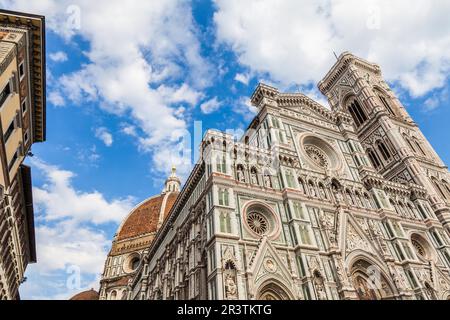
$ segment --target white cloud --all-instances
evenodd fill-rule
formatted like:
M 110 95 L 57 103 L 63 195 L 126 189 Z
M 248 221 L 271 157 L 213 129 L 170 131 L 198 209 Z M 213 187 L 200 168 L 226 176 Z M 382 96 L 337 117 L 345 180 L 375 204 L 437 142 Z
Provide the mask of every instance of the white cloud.
M 33 190 L 34 202 L 37 210 L 45 212 L 45 220 L 52 221 L 57 221 L 63 219 L 71 219 L 77 222 L 91 222 L 95 224 L 100 224 L 112 222 L 119 223 L 131 209 L 133 200 L 132 198 L 116 199 L 109 201 L 99 191 L 85 192 L 81 192 L 75 189 L 72 184 L 72 179 L 76 176 L 73 172 L 60 169 L 34 158 L 32 161 L 33 166 L 43 173 L 45 176 L 47 183 L 40 187 L 35 187 Z
M 448 87 L 443 90 L 435 93 L 425 100 L 424 105 L 424 111 L 427 112 L 432 111 L 436 109 L 442 105 L 447 104 L 450 94 Z
M 99 139 L 108 147 L 112 146 L 113 142 L 113 137 L 111 133 L 109 132 L 107 128 L 103 127 L 98 127 L 95 132 L 95 136 Z
M 64 99 L 58 91 L 51 91 L 48 95 L 48 99 L 52 105 L 53 104 L 56 107 L 60 107 L 65 106 L 65 101 Z
M 49 55 L 50 59 L 55 62 L 64 62 L 68 60 L 68 57 L 66 53 L 62 51 L 56 51 L 58 52 L 50 53 Z
M 236 79 L 234 80 L 240 82 L 246 85 L 248 85 L 250 79 L 250 75 L 249 74 L 245 74 L 240 73 L 236 74 L 236 75 L 234 79 Z
M 201 108 L 202 113 L 206 114 L 210 114 L 218 110 L 221 106 L 221 102 L 218 101 L 217 97 L 215 97 L 211 99 L 207 101 L 206 101 L 200 105 L 200 110 Z
M 105 231 L 107 226 L 117 226 L 133 207 L 133 198 L 107 200 L 102 193 L 97 191 L 87 192 L 77 191 L 73 185 L 74 173 L 48 164 L 36 158 L 32 158 L 31 163 L 36 172 L 43 175 L 45 182 L 42 186 L 34 186 L 33 190 L 34 204 L 36 216 L 36 235 L 38 263 L 30 266 L 27 271 L 27 276 L 34 280 L 25 283 L 21 288 L 22 295 L 29 299 L 67 299 L 76 293 L 92 287 L 97 288 L 98 284 L 98 277 L 102 271 L 111 242 Z M 69 286 L 73 270 L 79 271 L 80 281 L 80 287 Z
M 405 88 L 414 96 L 421 96 L 433 89 L 442 87 L 450 71 L 450 21 L 447 14 L 450 10 L 450 2 L 435 0 L 420 0 L 412 2 L 407 0 L 393 1 L 384 0 L 374 1 L 341 0 L 297 1 L 260 0 L 256 1 L 223 0 L 215 0 L 218 9 L 214 16 L 218 41 L 228 45 L 237 53 L 240 63 L 250 68 L 252 72 L 269 73 L 272 78 L 287 85 L 296 84 L 306 85 L 315 84 L 323 77 L 335 61 L 333 51 L 337 52 L 350 51 L 357 55 L 380 64 L 387 79 Z
M 137 131 L 136 127 L 132 125 L 127 123 L 123 123 L 121 126 L 121 132 L 129 136 L 134 137 L 138 137 Z
M 0 1 L 1 7 L 47 15 L 47 27 L 69 41 L 76 35 L 89 42 L 89 51 L 85 52 L 88 60 L 79 70 L 66 75 L 55 81 L 58 86 L 60 96 L 80 104 L 98 101 L 101 108 L 117 115 L 132 117 L 133 124 L 139 127 L 141 149 L 156 154 L 162 149 L 169 149 L 178 143 L 187 127 L 185 120 L 178 113 L 181 104 L 195 105 L 202 96 L 202 90 L 212 83 L 213 67 L 200 55 L 200 44 L 197 38 L 197 31 L 191 12 L 190 2 L 182 0 L 152 1 L 91 0 L 46 0 L 30 2 L 26 0 Z M 165 173 L 171 169 L 164 164 L 156 169 Z
M 244 120 L 248 122 L 252 120 L 253 118 L 257 113 L 257 108 L 253 106 L 248 98 L 243 97 L 237 101 L 236 102 L 233 111 L 243 117 Z

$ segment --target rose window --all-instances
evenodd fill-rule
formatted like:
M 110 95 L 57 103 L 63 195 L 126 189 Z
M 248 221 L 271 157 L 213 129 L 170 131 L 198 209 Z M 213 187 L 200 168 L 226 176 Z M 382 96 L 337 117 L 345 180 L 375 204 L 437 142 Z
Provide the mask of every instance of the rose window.
M 329 162 L 328 158 L 324 152 L 315 146 L 311 145 L 306 145 L 305 148 L 306 153 L 311 160 L 317 165 L 322 168 L 328 168 L 329 166 Z
M 426 253 L 424 248 L 418 241 L 414 240 L 412 240 L 412 243 L 415 250 L 417 254 L 421 256 L 422 257 L 426 257 Z
M 257 212 L 252 212 L 247 215 L 247 223 L 251 230 L 257 234 L 261 236 L 266 234 L 269 230 L 269 223 L 266 217 L 263 215 Z

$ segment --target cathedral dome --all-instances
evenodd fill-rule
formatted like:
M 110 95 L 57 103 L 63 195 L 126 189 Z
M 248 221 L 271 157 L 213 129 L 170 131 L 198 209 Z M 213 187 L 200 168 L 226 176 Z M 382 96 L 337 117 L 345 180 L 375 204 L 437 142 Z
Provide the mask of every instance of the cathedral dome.
M 69 299 L 72 300 L 80 301 L 83 300 L 87 301 L 91 300 L 92 301 L 99 300 L 99 293 L 93 289 L 91 289 L 77 294 L 71 298 Z
M 117 240 L 120 241 L 137 237 L 142 235 L 156 232 L 158 228 L 162 223 L 168 214 L 174 203 L 179 193 L 178 191 L 159 195 L 150 198 L 141 203 L 134 209 L 131 212 L 124 221 L 119 229 L 117 236 Z
M 161 194 L 149 198 L 135 207 L 125 219 L 120 227 L 119 227 L 116 240 L 120 242 L 124 240 L 131 239 L 144 235 L 156 233 L 164 221 L 175 202 L 180 192 L 180 180 L 176 175 L 176 170 L 173 166 L 172 172 L 166 181 L 165 186 Z

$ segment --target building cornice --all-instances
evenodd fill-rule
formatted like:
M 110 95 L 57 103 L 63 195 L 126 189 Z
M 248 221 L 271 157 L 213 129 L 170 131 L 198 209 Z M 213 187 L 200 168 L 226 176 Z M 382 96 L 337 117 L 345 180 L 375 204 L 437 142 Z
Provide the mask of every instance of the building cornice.
M 0 10 L 0 27 L 27 30 L 29 35 L 28 37 L 30 74 L 31 88 L 31 95 L 33 99 L 33 114 L 34 142 L 44 142 L 46 138 L 46 58 L 45 21 L 45 17 L 31 14 L 28 14 L 5 10 Z

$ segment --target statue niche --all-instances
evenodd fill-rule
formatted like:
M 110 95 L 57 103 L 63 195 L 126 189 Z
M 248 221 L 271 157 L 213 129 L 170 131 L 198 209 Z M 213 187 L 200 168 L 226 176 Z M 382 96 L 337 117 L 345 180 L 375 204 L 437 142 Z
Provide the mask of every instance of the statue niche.
M 225 294 L 225 298 L 228 300 L 234 300 L 238 299 L 238 292 L 236 274 L 237 276 L 236 268 L 233 262 L 228 260 L 225 264 L 225 268 L 223 276 L 224 282 Z

